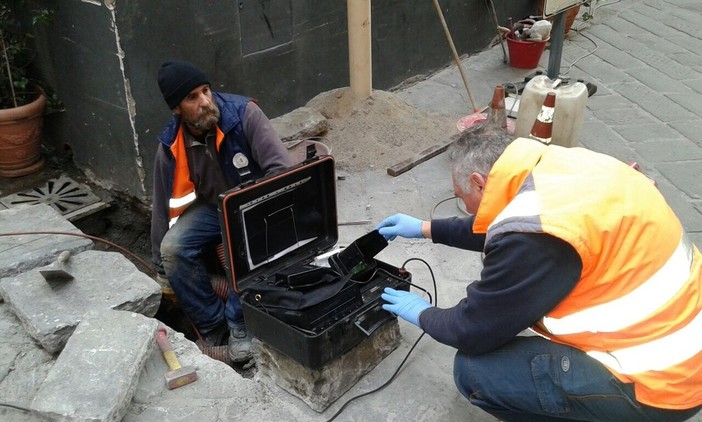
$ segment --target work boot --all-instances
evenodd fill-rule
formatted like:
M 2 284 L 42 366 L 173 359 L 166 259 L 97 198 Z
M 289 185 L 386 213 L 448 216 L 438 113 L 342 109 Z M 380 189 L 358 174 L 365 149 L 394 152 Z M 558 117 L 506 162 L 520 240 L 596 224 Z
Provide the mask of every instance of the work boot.
M 229 343 L 229 356 L 231 361 L 235 363 L 240 363 L 249 361 L 253 358 L 251 337 L 245 328 L 239 329 L 230 330 Z

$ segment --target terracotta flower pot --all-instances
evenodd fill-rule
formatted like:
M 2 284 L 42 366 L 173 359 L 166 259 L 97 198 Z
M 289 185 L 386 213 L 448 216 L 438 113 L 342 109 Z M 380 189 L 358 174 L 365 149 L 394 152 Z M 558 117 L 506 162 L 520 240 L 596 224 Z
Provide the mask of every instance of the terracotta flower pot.
M 46 97 L 42 92 L 35 101 L 19 107 L 7 109 L 0 109 L 0 177 L 17 177 L 30 174 L 43 168 L 45 162 L 41 154 L 41 134 L 43 123 L 43 115 L 46 104 Z

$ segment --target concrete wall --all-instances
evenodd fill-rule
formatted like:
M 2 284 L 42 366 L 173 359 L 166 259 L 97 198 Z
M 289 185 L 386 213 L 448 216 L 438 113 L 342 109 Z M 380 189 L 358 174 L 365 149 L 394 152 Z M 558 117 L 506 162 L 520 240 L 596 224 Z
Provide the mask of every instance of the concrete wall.
M 348 50 L 346 1 L 340 0 L 196 0 L 155 1 L 151 0 L 63 0 L 59 3 L 45 0 L 47 4 L 57 7 L 53 24 L 40 35 L 39 71 L 65 104 L 65 112 L 48 117 L 46 142 L 61 150 L 65 147 L 72 150 L 75 162 L 98 182 L 148 203 L 151 190 L 151 171 L 157 135 L 170 113 L 156 83 L 157 72 L 162 62 L 173 58 L 192 61 L 207 73 L 215 89 L 256 97 L 269 117 L 273 118 L 297 108 L 319 93 L 348 85 Z M 387 90 L 411 77 L 432 72 L 452 63 L 452 56 L 431 0 L 374 0 L 372 6 L 373 89 Z M 460 55 L 484 50 L 496 33 L 487 0 L 441 0 L 441 7 Z M 494 0 L 500 22 L 505 26 L 509 15 L 517 18 L 532 14 L 535 9 L 535 0 Z

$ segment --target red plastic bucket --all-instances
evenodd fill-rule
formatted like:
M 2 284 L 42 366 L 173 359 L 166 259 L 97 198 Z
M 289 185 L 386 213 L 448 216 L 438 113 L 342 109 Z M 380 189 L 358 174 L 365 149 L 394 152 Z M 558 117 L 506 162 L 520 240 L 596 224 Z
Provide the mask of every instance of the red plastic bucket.
M 508 34 L 506 38 L 508 47 L 511 66 L 516 68 L 529 69 L 536 68 L 538 65 L 542 54 L 549 39 L 542 41 L 526 41 L 516 40 L 513 38 L 513 34 Z

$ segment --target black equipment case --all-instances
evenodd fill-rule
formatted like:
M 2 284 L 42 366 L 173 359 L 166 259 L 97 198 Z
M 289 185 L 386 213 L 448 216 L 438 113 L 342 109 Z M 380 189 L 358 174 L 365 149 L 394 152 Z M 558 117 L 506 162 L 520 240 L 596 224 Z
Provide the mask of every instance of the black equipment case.
M 374 255 L 388 244 L 376 230 L 360 238 L 328 259 L 331 268 L 317 265 L 320 257 L 331 252 L 338 239 L 334 160 L 330 155 L 310 159 L 279 175 L 257 181 L 228 191 L 220 195 L 219 215 L 224 242 L 225 268 L 229 285 L 240 294 L 245 321 L 250 334 L 308 368 L 316 369 L 347 352 L 371 335 L 377 328 L 397 317 L 382 309 L 380 295 L 385 287 L 408 290 L 411 275 L 407 272 L 375 259 Z

